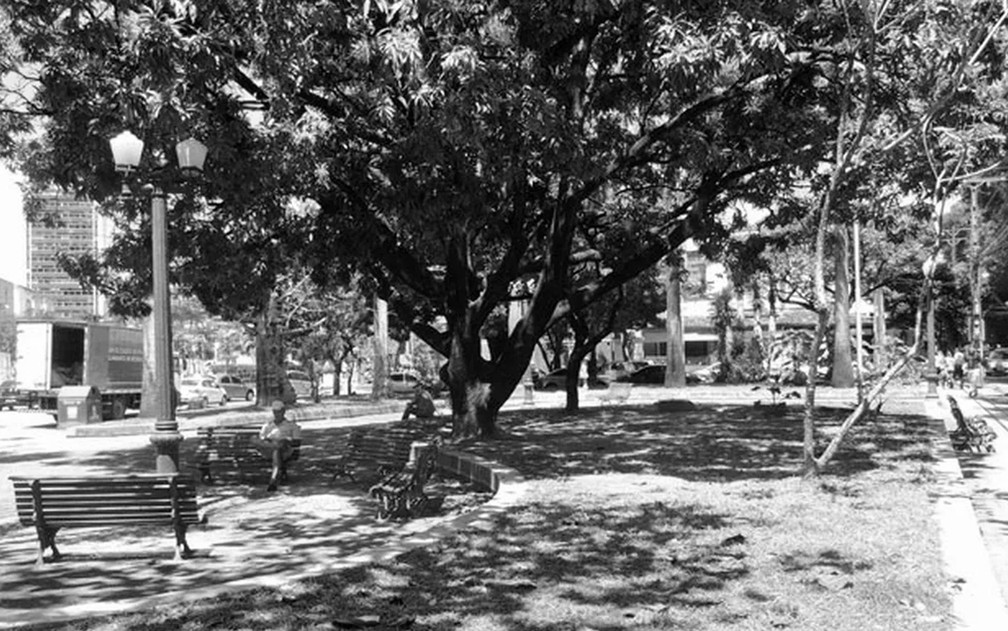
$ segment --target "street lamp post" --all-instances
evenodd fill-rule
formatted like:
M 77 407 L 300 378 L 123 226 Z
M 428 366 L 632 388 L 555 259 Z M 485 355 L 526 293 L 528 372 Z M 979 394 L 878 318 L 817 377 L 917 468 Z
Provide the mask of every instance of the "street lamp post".
M 151 201 L 153 302 L 152 312 L 154 333 L 154 373 L 158 395 L 157 416 L 150 440 L 156 451 L 156 470 L 160 473 L 177 473 L 179 469 L 179 444 L 182 439 L 175 414 L 171 344 L 172 336 L 168 274 L 166 200 L 164 192 L 156 186 L 147 185 L 143 189 L 149 192 Z M 130 132 L 125 131 L 109 141 L 117 170 L 128 175 L 139 166 L 144 143 Z M 177 164 L 185 175 L 201 172 L 206 155 L 206 147 L 196 140 L 191 138 L 176 145 Z

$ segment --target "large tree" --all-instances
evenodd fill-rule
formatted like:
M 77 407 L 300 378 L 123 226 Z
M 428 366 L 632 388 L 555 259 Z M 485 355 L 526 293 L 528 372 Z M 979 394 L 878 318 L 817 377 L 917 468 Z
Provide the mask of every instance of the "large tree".
M 343 243 L 382 283 L 391 304 L 427 342 L 446 356 L 457 430 L 493 433 L 495 414 L 520 380 L 538 338 L 552 322 L 595 301 L 653 265 L 688 236 L 703 229 L 730 198 L 743 194 L 758 196 L 787 183 L 794 161 L 808 161 L 815 152 L 817 121 L 807 107 L 816 94 L 807 71 L 815 62 L 805 8 L 787 3 L 769 11 L 746 2 L 686 3 L 675 8 L 662 3 L 507 3 L 416 5 L 375 2 L 364 29 L 358 29 L 338 54 L 310 51 L 312 71 L 296 82 L 316 89 L 293 99 L 326 115 L 328 135 L 318 142 L 345 154 L 347 143 L 358 149 L 352 159 L 328 164 L 329 187 L 319 193 L 320 227 Z M 499 304 L 508 299 L 512 282 L 532 278 L 529 310 L 510 333 L 509 342 L 487 358 L 480 353 L 480 329 Z M 580 230 L 598 230 L 604 239 L 624 239 L 628 245 L 603 266 L 609 273 L 571 289 L 570 282 L 586 241 Z M 604 196 L 633 200 L 621 214 L 600 213 L 594 199 Z M 444 315 L 445 327 L 434 327 L 410 313 L 417 304 Z M 351 60 L 338 66 L 317 63 L 319 59 Z M 293 42 L 315 41 L 284 33 Z M 385 118 L 377 126 L 372 119 L 375 111 Z M 320 104 L 307 97 L 325 95 Z M 336 85 L 335 76 L 351 85 Z
M 219 239 L 231 268 L 226 284 L 178 273 L 215 313 L 253 302 L 252 311 L 269 315 L 276 258 L 246 257 L 268 253 L 308 255 L 323 270 L 336 257 L 350 260 L 373 277 L 390 306 L 411 329 L 445 357 L 457 430 L 493 434 L 497 411 L 520 381 L 538 338 L 551 323 L 598 300 L 653 265 L 691 234 L 703 234 L 729 201 L 742 196 L 764 204 L 821 156 L 820 68 L 843 25 L 807 3 L 608 1 L 389 2 L 169 1 L 86 2 L 66 0 L 43 3 L 3 2 L 22 53 L 38 78 L 27 113 L 44 115 L 45 142 L 37 145 L 29 172 L 102 200 L 119 191 L 106 148 L 107 138 L 128 125 L 170 160 L 170 143 L 191 132 L 210 142 L 213 173 L 174 204 L 173 229 L 205 221 L 213 230 L 176 235 L 191 241 L 193 269 L 207 270 Z M 480 332 L 519 279 L 534 287 L 528 312 L 490 356 L 481 355 Z M 579 263 L 582 228 L 627 241 L 601 277 L 571 289 L 571 267 Z M 618 215 L 601 211 L 593 201 L 603 195 L 634 202 Z M 291 197 L 313 201 L 307 216 L 286 213 Z M 136 221 L 138 207 L 109 209 Z M 313 233 L 301 233 L 299 218 L 313 221 Z M 256 272 L 253 287 L 236 270 Z M 157 180 L 153 162 L 141 175 Z

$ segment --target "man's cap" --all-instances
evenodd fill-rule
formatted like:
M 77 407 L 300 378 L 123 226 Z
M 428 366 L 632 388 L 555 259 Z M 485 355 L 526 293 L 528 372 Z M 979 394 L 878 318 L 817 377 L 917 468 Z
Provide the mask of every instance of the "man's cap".
M 274 400 L 271 407 L 273 411 L 284 410 L 285 408 L 285 404 L 280 400 Z

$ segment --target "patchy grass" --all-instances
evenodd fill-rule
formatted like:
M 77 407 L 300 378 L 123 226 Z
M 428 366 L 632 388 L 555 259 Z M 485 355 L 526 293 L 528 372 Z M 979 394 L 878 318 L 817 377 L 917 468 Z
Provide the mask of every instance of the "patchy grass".
M 648 407 L 586 411 L 572 416 L 551 410 L 502 416 L 505 439 L 461 446 L 519 469 L 529 481 L 529 494 L 490 531 L 470 530 L 400 557 L 396 562 L 358 568 L 284 586 L 49 628 L 86 629 L 329 629 L 352 623 L 379 622 L 378 628 L 494 630 L 571 629 L 829 629 L 837 631 L 879 629 L 947 629 L 950 604 L 927 492 L 932 481 L 932 439 L 926 420 L 912 414 L 883 414 L 874 425 L 858 428 L 827 474 L 812 482 L 794 477 L 800 458 L 801 424 L 797 413 L 766 417 L 753 408 L 714 407 L 669 415 Z M 824 423 L 824 435 L 839 421 L 839 411 Z

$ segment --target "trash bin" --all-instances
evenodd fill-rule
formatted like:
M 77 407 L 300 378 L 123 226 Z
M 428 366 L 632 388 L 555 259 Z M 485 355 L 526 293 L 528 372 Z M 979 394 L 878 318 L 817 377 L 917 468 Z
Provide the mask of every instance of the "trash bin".
M 99 391 L 94 386 L 64 386 L 59 391 L 57 398 L 57 425 L 61 426 L 85 423 L 98 423 L 102 421 L 102 405 Z

